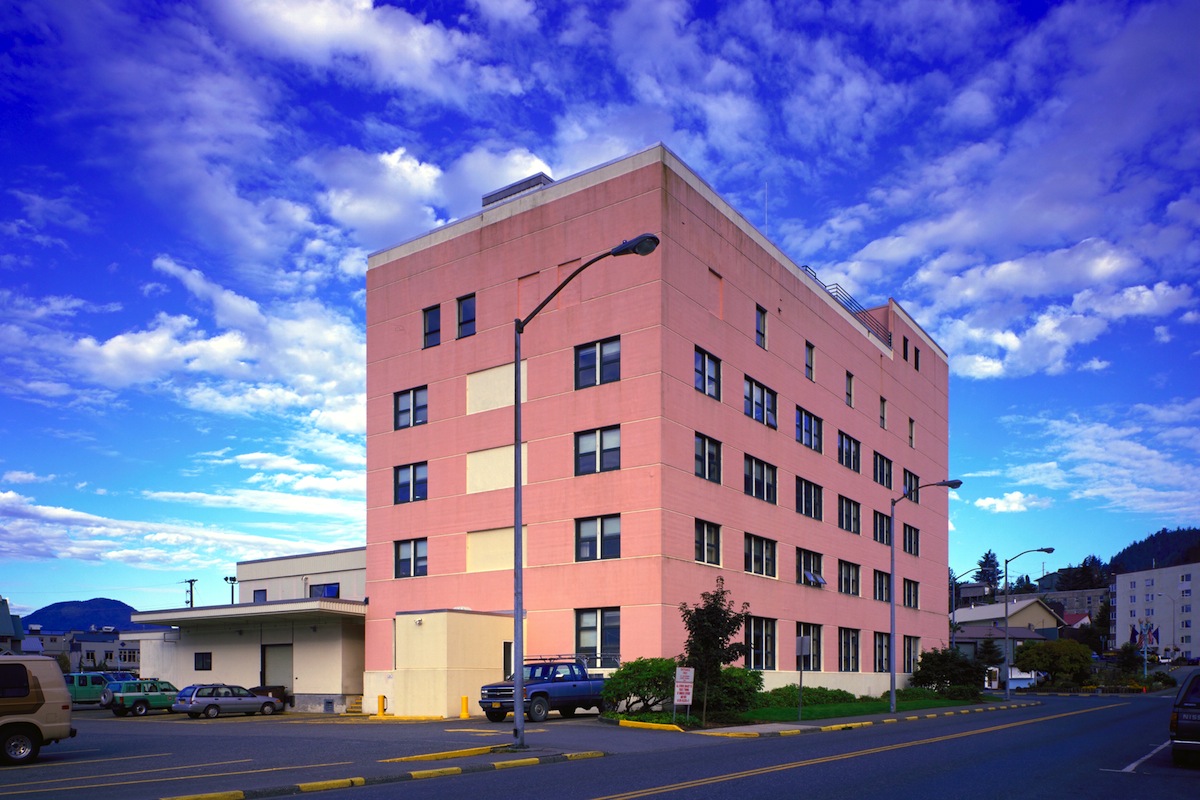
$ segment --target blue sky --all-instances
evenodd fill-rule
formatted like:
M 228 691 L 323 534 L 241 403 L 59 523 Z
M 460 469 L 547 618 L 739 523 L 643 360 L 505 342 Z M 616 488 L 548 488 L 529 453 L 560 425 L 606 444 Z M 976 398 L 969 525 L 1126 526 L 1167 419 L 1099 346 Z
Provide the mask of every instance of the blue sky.
M 389 5 L 362 0 L 232 0 L 171 4 L 132 0 L 44 0 L 3 4 L 0 19 L 0 588 L 19 614 L 59 601 L 111 596 L 141 609 L 184 606 L 184 580 L 196 577 L 196 605 L 226 603 L 235 561 L 361 545 L 364 539 L 364 279 L 367 254 L 478 210 L 481 195 L 540 170 L 560 178 L 662 140 L 792 257 L 870 306 L 895 296 L 951 356 L 951 475 L 966 482 L 951 498 L 951 568 L 967 571 L 988 548 L 1005 558 L 1035 546 L 1057 549 L 1013 563 L 1014 576 L 1110 556 L 1160 528 L 1200 524 L 1200 403 L 1200 3 L 1014 3 L 953 0 L 552 3 L 494 0 Z

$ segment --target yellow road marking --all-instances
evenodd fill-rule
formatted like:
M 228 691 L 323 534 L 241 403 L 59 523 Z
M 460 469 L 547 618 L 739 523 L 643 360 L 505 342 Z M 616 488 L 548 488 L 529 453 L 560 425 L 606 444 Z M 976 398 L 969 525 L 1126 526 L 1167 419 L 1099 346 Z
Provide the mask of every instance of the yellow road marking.
M 252 759 L 240 759 L 231 761 L 213 762 L 205 764 L 193 764 L 136 771 L 83 776 L 79 777 L 68 777 L 52 779 L 46 779 L 21 783 L 5 784 L 5 788 L 33 785 L 41 785 L 86 780 L 93 780 L 101 778 L 109 778 L 129 775 L 148 774 L 159 772 L 165 772 L 202 767 L 217 766 L 250 762 Z
M 1045 717 L 1003 724 L 971 731 L 966 731 L 948 735 L 822 757 L 711 777 L 602 797 L 596 800 L 626 800 L 677 791 L 810 766 L 834 762 L 864 756 L 953 740 L 1092 712 L 1121 706 L 1129 703 L 1116 703 L 1110 705 L 1052 715 Z
M 203 778 L 209 778 L 274 772 L 291 770 L 317 768 L 348 765 L 355 762 L 344 761 L 316 764 L 306 764 L 205 774 Z M 165 777 L 126 781 L 117 781 L 99 784 L 93 783 L 88 784 L 86 788 L 101 787 L 110 787 L 172 781 L 197 780 L 197 776 L 193 775 Z M 32 794 L 63 791 L 62 787 L 49 787 L 44 789 L 28 789 L 18 792 L 0 791 L 0 797 L 16 794 Z M 210 795 L 187 795 L 174 798 L 164 798 L 164 800 L 180 800 L 180 798 L 203 797 L 210 797 Z M 95 780 L 89 776 L 82 776 L 72 780 L 85 781 Z M 241 792 L 229 796 L 242 797 Z M 216 796 L 225 796 L 222 792 Z

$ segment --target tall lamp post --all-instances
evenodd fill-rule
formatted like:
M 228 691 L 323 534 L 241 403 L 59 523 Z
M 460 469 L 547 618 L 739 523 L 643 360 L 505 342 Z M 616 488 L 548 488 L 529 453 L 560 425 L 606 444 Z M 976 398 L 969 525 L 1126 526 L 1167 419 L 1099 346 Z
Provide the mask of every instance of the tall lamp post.
M 950 646 L 952 650 L 956 648 L 956 634 L 957 624 L 956 620 L 958 589 L 958 580 L 969 572 L 976 571 L 973 567 L 950 577 L 952 597 L 951 632 Z
M 515 748 L 525 749 L 524 701 L 523 566 L 522 452 L 521 373 L 521 336 L 525 328 L 549 302 L 555 298 L 563 288 L 591 265 L 607 257 L 633 254 L 644 256 L 653 252 L 661 242 L 658 237 L 649 233 L 644 233 L 590 259 L 569 275 L 525 317 L 514 319 L 514 578 L 513 707 Z
M 235 603 L 235 586 L 238 582 L 237 576 L 227 576 L 223 579 L 230 586 L 231 598 L 231 605 Z
M 1171 635 L 1171 644 L 1167 652 L 1171 652 L 1175 650 L 1175 638 L 1174 627 L 1176 619 L 1176 607 L 1174 598 L 1164 593 L 1161 592 L 1156 595 L 1163 597 L 1171 602 L 1173 611 L 1172 612 Z
M 890 681 L 889 704 L 890 713 L 896 713 L 896 566 L 896 550 L 895 511 L 897 503 L 923 488 L 938 486 L 957 490 L 962 484 L 961 480 L 954 479 L 919 485 L 911 490 L 906 486 L 901 496 L 891 499 L 889 528 L 890 550 L 890 582 L 889 589 L 890 611 L 890 628 L 888 650 Z
M 1053 553 L 1054 547 L 1028 549 L 1005 560 L 1004 564 L 1005 588 L 1005 648 L 1004 655 L 1005 677 L 1005 701 L 1011 699 L 1011 690 L 1010 685 L 1011 681 L 1012 657 L 1009 630 L 1009 618 L 1011 591 L 1008 573 L 1008 564 L 1023 555 L 1034 552 Z

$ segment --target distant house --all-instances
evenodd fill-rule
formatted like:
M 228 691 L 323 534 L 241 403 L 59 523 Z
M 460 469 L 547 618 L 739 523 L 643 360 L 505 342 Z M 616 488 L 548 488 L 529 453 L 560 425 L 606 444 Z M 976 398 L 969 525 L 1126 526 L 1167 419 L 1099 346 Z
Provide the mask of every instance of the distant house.
M 22 642 L 24 635 L 20 616 L 11 613 L 7 599 L 0 597 L 0 654 L 7 655 L 23 653 Z
M 1091 618 L 1089 614 L 1085 613 L 1079 613 L 1066 612 L 1062 616 L 1067 627 L 1075 629 L 1079 629 L 1085 625 L 1091 625 Z
M 1067 624 L 1052 608 L 1039 598 L 1027 595 L 1008 598 L 1007 608 L 1008 618 L 1007 638 L 1008 644 L 1008 658 L 1010 662 L 1017 649 L 1026 642 L 1059 639 L 1059 630 Z M 1004 652 L 1006 603 L 1001 603 L 958 609 L 952 616 L 952 623 L 961 626 L 956 632 L 956 648 L 973 656 L 974 649 L 983 638 L 993 638 Z M 1012 668 L 1009 680 L 1010 685 L 1014 688 L 1032 685 L 1034 676 Z M 998 678 L 998 685 L 1003 687 L 1003 678 Z
M 999 651 L 1004 652 L 1005 628 L 1001 624 L 976 624 L 962 625 L 955 631 L 955 648 L 972 660 L 976 659 L 981 645 L 989 639 L 995 642 Z M 1047 636 L 1024 627 L 1009 629 L 1009 640 L 1014 651 L 1021 643 L 1047 641 Z M 1013 667 L 1010 680 L 1012 688 L 1024 688 L 1034 684 L 1037 676 L 1023 672 Z M 1004 687 L 999 675 L 1004 670 L 1001 666 L 989 668 L 985 683 L 986 689 L 998 689 Z

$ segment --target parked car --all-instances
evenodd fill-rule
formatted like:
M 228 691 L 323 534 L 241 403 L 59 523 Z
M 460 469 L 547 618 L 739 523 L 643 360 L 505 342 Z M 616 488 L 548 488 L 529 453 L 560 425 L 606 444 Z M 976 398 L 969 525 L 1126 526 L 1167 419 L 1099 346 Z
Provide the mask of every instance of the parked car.
M 240 686 L 223 684 L 199 684 L 186 687 L 179 691 L 170 710 L 187 714 L 194 719 L 203 716 L 211 719 L 219 716 L 223 713 L 242 713 L 248 715 L 259 713 L 270 715 L 283 710 L 284 704 L 283 700 L 265 695 L 257 695 Z
M 62 672 L 55 660 L 47 657 L 22 655 L 18 656 L 0 656 L 0 762 L 12 765 L 28 764 L 36 760 L 42 746 L 76 736 L 77 731 L 71 724 L 71 701 Z
M 150 710 L 162 710 L 171 711 L 179 690 L 169 682 L 156 680 L 112 681 L 106 687 L 105 692 L 108 697 L 108 705 L 116 716 L 123 717 L 131 713 L 136 716 L 145 716 Z
M 596 708 L 601 711 L 606 710 L 602 696 L 605 677 L 589 675 L 586 664 L 580 659 L 557 657 L 529 658 L 523 667 L 524 709 L 529 721 L 543 722 L 550 710 L 556 710 L 564 717 L 572 717 L 579 708 Z M 479 703 L 488 721 L 501 722 L 514 710 L 514 685 L 511 679 L 482 686 Z
M 1200 754 L 1200 671 L 1194 671 L 1181 684 L 1176 696 L 1170 718 L 1169 728 L 1172 758 L 1176 765 L 1180 765 Z

